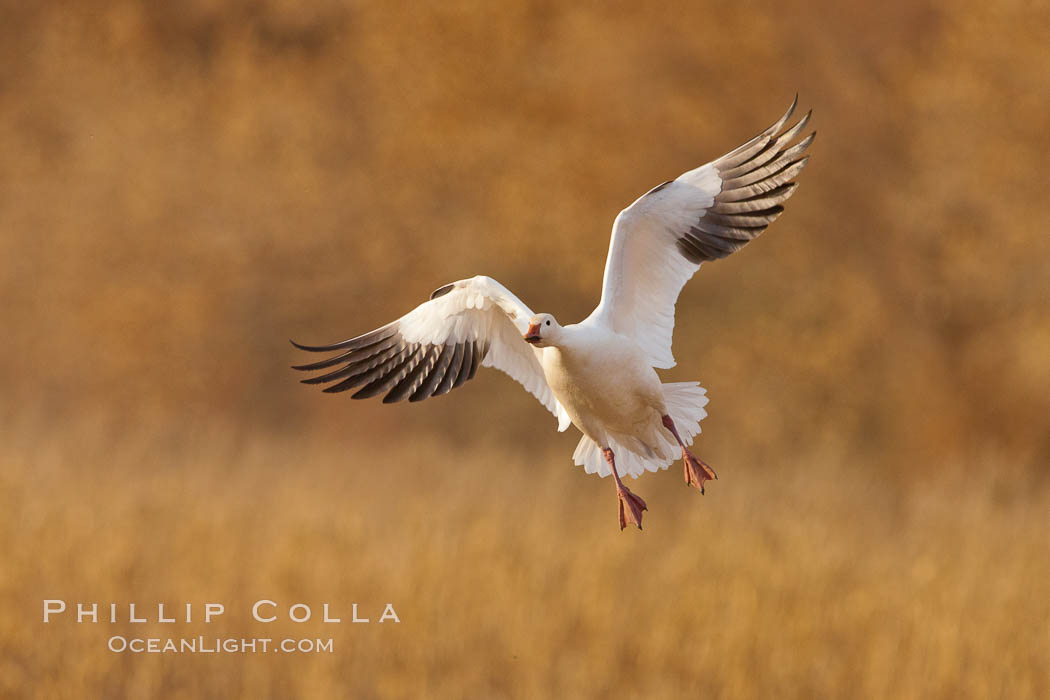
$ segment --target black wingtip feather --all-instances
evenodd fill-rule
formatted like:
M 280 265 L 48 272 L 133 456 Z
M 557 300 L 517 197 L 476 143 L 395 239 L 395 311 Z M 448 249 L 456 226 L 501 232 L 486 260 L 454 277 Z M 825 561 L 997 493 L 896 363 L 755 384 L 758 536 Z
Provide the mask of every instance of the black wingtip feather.
M 433 291 L 428 299 L 432 300 L 436 299 L 449 293 L 454 289 L 456 283 L 452 283 L 443 286 Z
M 312 346 L 300 344 L 293 340 L 289 341 L 298 349 L 309 352 L 329 352 L 344 348 L 349 343 L 353 341 L 351 340 L 344 341 L 335 344 L 322 346 Z

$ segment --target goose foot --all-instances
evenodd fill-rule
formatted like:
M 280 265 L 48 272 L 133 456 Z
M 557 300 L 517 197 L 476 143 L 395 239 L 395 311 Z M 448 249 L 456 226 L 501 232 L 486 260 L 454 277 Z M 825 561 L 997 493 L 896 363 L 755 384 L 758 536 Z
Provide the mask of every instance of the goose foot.
M 613 451 L 608 448 L 603 448 L 603 454 L 611 468 L 617 490 L 619 522 L 621 532 L 629 524 L 636 525 L 641 531 L 642 511 L 648 510 L 645 501 L 627 488 L 621 479 L 616 468 Z
M 717 479 L 717 475 L 712 468 L 690 452 L 682 440 L 670 415 L 663 415 L 662 420 L 663 424 L 672 434 L 682 449 L 684 468 L 684 475 L 686 486 L 691 485 L 695 487 L 704 495 L 704 481 Z
M 695 487 L 700 491 L 702 495 L 705 493 L 703 485 L 705 481 L 717 479 L 717 475 L 711 467 L 683 447 L 684 476 L 686 485 L 691 485 Z
M 617 493 L 619 504 L 619 523 L 621 531 L 629 524 L 636 525 L 641 531 L 642 511 L 648 510 L 646 504 L 643 499 L 632 492 L 625 486 L 621 482 L 617 487 Z

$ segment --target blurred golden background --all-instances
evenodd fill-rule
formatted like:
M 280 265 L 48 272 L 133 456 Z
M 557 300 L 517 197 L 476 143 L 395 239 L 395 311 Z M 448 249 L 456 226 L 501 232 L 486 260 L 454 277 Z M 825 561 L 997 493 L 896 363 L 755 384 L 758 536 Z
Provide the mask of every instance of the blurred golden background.
M 120 2 L 4 3 L 0 25 L 0 281 L 6 362 L 0 363 L 0 695 L 7 697 L 411 697 L 1038 698 L 1050 696 L 1050 226 L 1045 159 L 1050 146 L 1050 9 L 1034 2 L 761 2 L 581 5 L 545 3 Z M 565 323 L 583 318 L 597 301 L 612 218 L 641 193 L 738 145 L 778 117 L 797 90 L 819 134 L 786 214 L 758 241 L 728 260 L 704 266 L 679 299 L 672 380 L 701 380 L 712 398 L 699 452 L 721 475 L 704 499 L 682 486 L 679 465 L 630 485 L 649 502 L 645 533 L 617 531 L 613 487 L 570 464 L 578 433 L 556 434 L 554 418 L 507 378 L 490 370 L 452 394 L 415 405 L 356 402 L 299 385 L 288 365 L 304 360 L 286 341 L 332 342 L 395 319 L 445 282 L 485 273 Z M 334 655 L 120 655 L 105 650 L 110 634 L 273 636 L 333 636 Z M 215 625 L 41 624 L 42 598 L 127 603 L 226 602 L 226 621 Z M 373 609 L 394 602 L 401 625 L 256 625 L 243 614 L 256 598 Z

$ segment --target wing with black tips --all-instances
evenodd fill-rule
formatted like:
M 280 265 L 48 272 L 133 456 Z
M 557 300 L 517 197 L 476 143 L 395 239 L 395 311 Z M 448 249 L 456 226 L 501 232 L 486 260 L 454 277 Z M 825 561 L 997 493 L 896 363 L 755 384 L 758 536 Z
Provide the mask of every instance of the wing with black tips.
M 296 366 L 297 370 L 322 372 L 301 381 L 307 384 L 326 384 L 324 391 L 330 394 L 355 389 L 352 399 L 361 399 L 382 395 L 385 404 L 403 400 L 418 401 L 446 393 L 470 380 L 481 366 L 498 368 L 518 382 L 558 417 L 560 425 L 568 426 L 568 415 L 555 398 L 545 379 L 537 350 L 521 340 L 533 312 L 504 287 L 491 278 L 480 276 L 443 286 L 434 292 L 429 300 L 399 319 L 371 332 L 332 345 L 310 346 L 292 342 L 299 349 L 312 352 L 333 352 L 338 354 L 320 361 Z
M 797 103 L 797 97 L 783 117 L 750 141 L 717 159 L 650 190 L 619 214 L 614 224 L 604 277 L 601 302 L 589 318 L 636 340 L 654 367 L 666 369 L 675 365 L 671 349 L 675 304 L 682 288 L 703 262 L 720 259 L 734 253 L 763 232 L 783 211 L 783 205 L 796 189 L 794 180 L 809 160 L 805 154 L 816 133 L 795 141 L 806 128 L 810 113 L 785 130 Z

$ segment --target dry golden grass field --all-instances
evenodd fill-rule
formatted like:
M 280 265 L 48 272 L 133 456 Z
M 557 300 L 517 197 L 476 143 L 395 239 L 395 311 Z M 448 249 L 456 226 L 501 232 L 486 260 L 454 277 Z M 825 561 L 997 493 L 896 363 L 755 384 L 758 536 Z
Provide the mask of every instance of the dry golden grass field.
M 1050 182 L 1045 163 L 1050 146 L 1050 10 L 1041 2 L 815 2 L 574 5 L 548 2 L 406 4 L 99 0 L 0 4 L 0 304 L 5 362 L 0 363 L 0 698 L 1050 698 Z M 288 366 L 303 360 L 286 341 L 337 341 L 395 319 L 445 282 L 480 273 L 498 278 L 534 308 L 575 322 L 597 302 L 609 228 L 617 212 L 644 191 L 735 146 L 777 118 L 797 90 L 818 131 L 811 161 L 783 217 L 744 251 L 700 270 L 679 300 L 672 381 L 701 380 L 712 398 L 698 450 L 720 473 L 703 497 L 682 485 L 680 464 L 629 485 L 649 502 L 644 532 L 618 530 L 613 486 L 570 464 L 578 433 L 557 434 L 551 416 L 506 377 L 488 370 L 450 395 L 413 405 L 358 402 L 299 385 Z M 109 651 L 111 636 L 330 639 L 331 653 L 156 654 Z M 41 621 L 44 599 L 154 608 L 149 623 Z M 199 606 L 192 622 L 157 623 L 156 604 Z M 267 625 L 250 619 L 253 601 L 275 600 L 283 618 Z M 290 604 L 309 604 L 315 617 L 297 625 L 283 615 Z M 226 613 L 209 625 L 198 618 L 205 602 L 225 603 Z M 324 602 L 344 623 L 318 621 Z M 377 623 L 388 602 L 401 621 Z M 349 623 L 354 602 L 370 624 Z
M 115 425 L 104 444 L 85 434 L 78 448 L 17 441 L 0 489 L 2 536 L 10 539 L 0 583 L 6 613 L 0 627 L 0 692 L 6 697 L 419 697 L 1046 698 L 1050 607 L 1046 488 L 1023 474 L 997 472 L 980 483 L 964 472 L 894 482 L 839 466 L 789 463 L 770 471 L 737 467 L 701 497 L 680 484 L 678 472 L 638 484 L 650 504 L 644 534 L 616 531 L 614 498 L 607 483 L 576 478 L 558 450 L 543 450 L 537 463 L 494 447 L 464 449 L 436 438 L 384 450 L 341 441 L 321 448 L 305 440 L 238 440 L 204 429 L 191 437 L 207 447 L 123 436 Z M 99 601 L 225 602 L 230 609 L 221 625 L 39 624 L 42 598 Z M 333 654 L 121 655 L 105 650 L 113 634 L 163 638 L 174 635 L 333 639 Z M 353 601 L 372 619 L 392 600 L 401 624 L 254 624 L 248 610 L 257 599 L 319 606 L 328 600 L 345 621 Z

